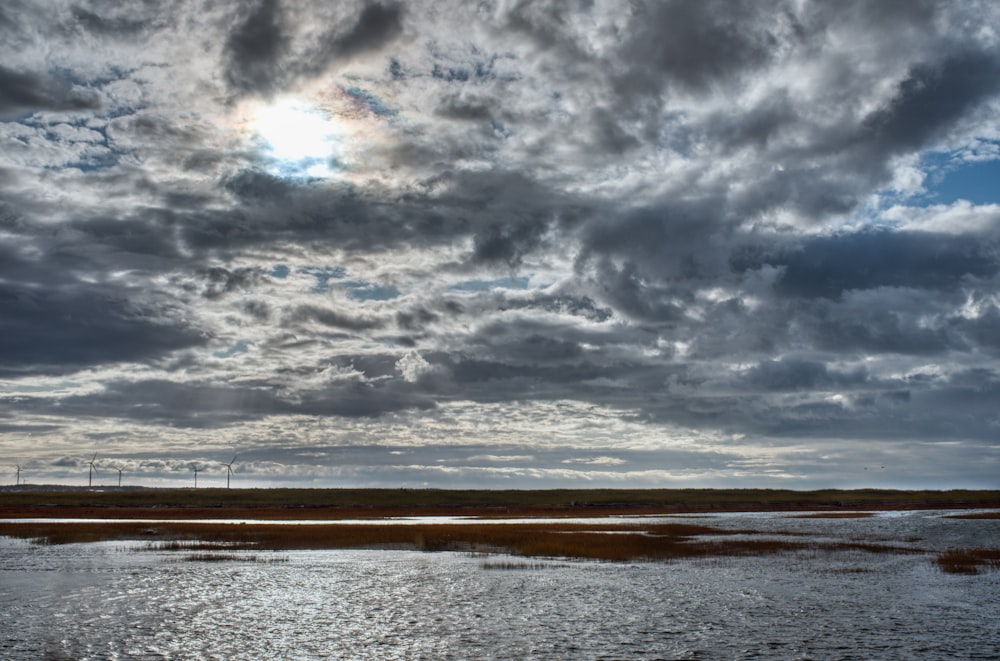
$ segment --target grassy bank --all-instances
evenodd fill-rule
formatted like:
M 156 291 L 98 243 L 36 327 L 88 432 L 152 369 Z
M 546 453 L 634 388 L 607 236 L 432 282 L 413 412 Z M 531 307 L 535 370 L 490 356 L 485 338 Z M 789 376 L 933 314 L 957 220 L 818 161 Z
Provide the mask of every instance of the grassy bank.
M 156 518 L 182 517 L 187 518 L 342 518 L 391 516 L 395 515 L 474 514 L 486 516 L 584 516 L 623 513 L 672 513 L 722 511 L 868 510 L 942 508 L 1000 508 L 1000 491 L 910 491 L 869 489 L 803 491 L 758 489 L 536 490 L 331 489 L 123 489 L 105 488 L 98 490 L 11 490 L 0 492 L 0 518 L 27 516 L 149 518 L 153 510 Z

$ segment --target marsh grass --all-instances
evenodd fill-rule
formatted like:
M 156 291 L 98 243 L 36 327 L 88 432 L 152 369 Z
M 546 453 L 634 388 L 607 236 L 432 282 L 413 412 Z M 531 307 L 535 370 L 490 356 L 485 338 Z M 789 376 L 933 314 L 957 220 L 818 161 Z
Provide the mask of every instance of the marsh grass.
M 965 548 L 963 549 L 952 549 L 941 553 L 936 556 L 935 561 L 941 570 L 947 573 L 968 574 L 977 574 L 987 570 L 1000 570 L 1000 548 Z
M 565 558 L 611 561 L 665 561 L 704 557 L 769 555 L 809 550 L 830 551 L 862 551 L 870 553 L 914 553 L 912 548 L 871 542 L 851 541 L 830 543 L 813 540 L 803 535 L 763 534 L 753 530 L 729 530 L 689 523 L 640 523 L 626 526 L 619 523 L 490 523 L 444 524 L 338 524 L 286 525 L 269 523 L 227 524 L 168 522 L 153 525 L 118 521 L 103 523 L 0 523 L 0 535 L 31 539 L 38 544 L 62 544 L 78 542 L 157 539 L 149 548 L 167 551 L 195 551 L 199 554 L 224 554 L 242 550 L 344 549 L 349 548 L 389 549 L 412 549 L 426 551 L 460 551 L 482 554 L 500 553 L 537 558 Z
M 190 562 L 231 562 L 235 561 L 242 562 L 258 562 L 258 556 L 233 553 L 195 553 L 184 556 L 183 560 Z
M 289 562 L 288 556 L 263 557 L 255 554 L 233 553 L 204 552 L 200 553 L 194 553 L 184 556 L 182 560 L 188 562 L 240 562 L 247 563 L 280 564 Z
M 214 542 L 198 540 L 194 541 L 186 540 L 173 540 L 169 541 L 149 543 L 139 548 L 143 550 L 162 551 L 227 551 L 252 548 L 252 545 L 248 545 L 242 542 Z
M 974 512 L 949 515 L 945 518 L 964 519 L 985 520 L 1000 519 L 1000 511 L 992 511 L 988 512 Z
M 515 571 L 522 570 L 534 571 L 562 567 L 560 565 L 542 562 L 506 561 L 485 561 L 480 564 L 481 568 L 485 570 L 511 570 Z

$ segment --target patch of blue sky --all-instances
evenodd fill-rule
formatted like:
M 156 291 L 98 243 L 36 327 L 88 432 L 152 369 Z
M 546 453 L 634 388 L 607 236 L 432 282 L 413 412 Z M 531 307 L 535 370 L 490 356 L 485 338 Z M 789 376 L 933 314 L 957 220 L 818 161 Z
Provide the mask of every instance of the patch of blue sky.
M 114 168 L 121 163 L 122 158 L 130 154 L 130 150 L 121 150 L 109 139 L 107 122 L 109 115 L 90 117 L 79 115 L 74 115 L 33 112 L 20 117 L 16 122 L 39 132 L 39 137 L 50 143 L 64 147 L 69 146 L 66 152 L 74 152 L 75 159 L 46 165 L 44 169 L 53 170 L 75 169 L 85 172 L 92 172 Z
M 432 77 L 450 82 L 468 82 L 470 75 L 467 69 L 459 67 L 443 67 L 439 64 L 435 64 L 432 69 L 431 73 Z
M 924 164 L 928 172 L 925 182 L 927 202 L 931 204 L 950 204 L 960 200 L 965 200 L 975 204 L 987 204 L 1000 203 L 1000 160 L 964 160 L 947 153 L 934 153 L 924 159 Z
M 340 266 L 333 267 L 304 267 L 299 270 L 302 272 L 311 275 L 316 279 L 316 284 L 312 290 L 317 293 L 322 293 L 330 290 L 330 280 L 338 280 L 343 279 L 346 275 L 346 269 Z
M 275 264 L 270 273 L 271 276 L 278 279 L 283 279 L 287 278 L 290 273 L 290 269 L 287 265 L 283 264 Z
M 148 106 L 141 104 L 139 105 L 119 105 L 109 110 L 106 116 L 109 119 L 115 119 L 125 117 L 133 116 L 144 110 L 146 110 Z
M 249 343 L 245 340 L 239 340 L 227 349 L 221 351 L 213 352 L 213 356 L 220 359 L 229 358 L 236 355 L 246 353 L 249 347 Z
M 287 159 L 273 156 L 266 159 L 265 168 L 269 173 L 277 177 L 289 179 L 321 180 L 338 166 L 335 160 L 326 156 L 311 156 L 295 160 Z
M 382 301 L 391 300 L 400 296 L 399 290 L 395 286 L 359 281 L 347 281 L 339 284 L 346 289 L 349 297 L 355 300 L 363 301 L 368 300 Z
M 390 58 L 389 71 L 394 80 L 401 80 L 406 78 L 406 74 L 400 62 L 395 58 Z
M 92 150 L 88 153 L 83 154 L 80 158 L 74 161 L 56 166 L 52 166 L 47 168 L 52 170 L 75 169 L 85 172 L 94 172 L 113 168 L 119 164 L 121 160 L 121 154 L 114 150 L 104 148 L 97 150 Z
M 368 91 L 356 86 L 342 88 L 345 93 L 366 107 L 375 115 L 385 117 L 393 117 L 397 115 L 398 111 L 390 107 L 380 98 Z
M 527 289 L 529 285 L 530 279 L 524 275 L 517 277 L 508 277 L 490 280 L 472 280 L 460 282 L 452 285 L 447 289 L 454 291 L 477 292 L 495 289 Z

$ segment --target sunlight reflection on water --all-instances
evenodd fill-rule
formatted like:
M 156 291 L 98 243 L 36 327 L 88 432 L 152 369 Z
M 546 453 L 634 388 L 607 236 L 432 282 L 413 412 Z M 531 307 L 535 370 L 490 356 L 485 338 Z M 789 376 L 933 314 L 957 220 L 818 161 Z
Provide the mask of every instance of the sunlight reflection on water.
M 143 659 L 348 659 L 787 658 L 873 658 L 888 659 L 997 658 L 1000 642 L 995 635 L 1000 594 L 1000 571 L 971 577 L 939 573 L 927 555 L 803 552 L 760 558 L 720 558 L 668 563 L 613 563 L 532 560 L 531 569 L 508 571 L 485 569 L 484 557 L 469 554 L 358 550 L 232 553 L 243 561 L 203 562 L 186 560 L 191 553 L 144 550 L 134 542 L 37 547 L 18 540 L 0 539 L 0 658 Z M 922 549 L 970 545 L 1000 547 L 1000 521 L 946 519 L 935 512 L 861 519 L 797 519 L 782 515 L 705 517 L 718 527 L 808 531 L 856 539 L 919 537 Z M 517 566 L 525 560 L 501 555 L 489 561 Z

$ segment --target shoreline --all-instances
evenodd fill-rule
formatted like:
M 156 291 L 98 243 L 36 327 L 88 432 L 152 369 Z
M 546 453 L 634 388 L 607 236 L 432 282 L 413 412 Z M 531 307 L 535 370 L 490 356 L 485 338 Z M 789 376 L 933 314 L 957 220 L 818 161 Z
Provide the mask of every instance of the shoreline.
M 909 505 L 861 505 L 846 507 L 780 506 L 657 507 L 653 506 L 559 507 L 516 507 L 494 508 L 472 507 L 406 507 L 386 508 L 364 507 L 210 507 L 190 507 L 46 506 L 0 507 L 0 519 L 163 520 L 230 520 L 279 521 L 298 520 L 313 521 L 366 520 L 386 520 L 415 517 L 461 517 L 485 520 L 522 519 L 553 519 L 630 517 L 650 517 L 672 515 L 696 516 L 717 513 L 783 512 L 834 518 L 864 515 L 885 511 L 958 510 L 1000 509 L 1000 505 L 969 505 L 913 504 Z
M 804 491 L 759 489 L 549 490 L 328 489 L 189 489 L 109 488 L 79 489 L 31 487 L 0 490 L 0 518 L 107 519 L 199 519 L 312 520 L 373 519 L 430 516 L 457 516 L 487 519 L 520 518 L 559 518 L 674 515 L 734 512 L 810 512 L 893 511 L 941 509 L 1000 509 L 1000 491 L 979 490 L 913 491 L 865 489 Z

